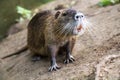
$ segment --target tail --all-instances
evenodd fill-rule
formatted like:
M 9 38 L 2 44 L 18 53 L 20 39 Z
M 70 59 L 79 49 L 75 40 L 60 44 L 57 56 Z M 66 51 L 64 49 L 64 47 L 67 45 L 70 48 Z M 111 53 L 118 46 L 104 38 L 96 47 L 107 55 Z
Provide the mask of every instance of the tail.
M 20 54 L 28 49 L 28 46 L 27 45 L 25 46 L 19 50 L 15 52 L 10 54 L 3 57 L 1 58 L 3 59 L 16 55 Z

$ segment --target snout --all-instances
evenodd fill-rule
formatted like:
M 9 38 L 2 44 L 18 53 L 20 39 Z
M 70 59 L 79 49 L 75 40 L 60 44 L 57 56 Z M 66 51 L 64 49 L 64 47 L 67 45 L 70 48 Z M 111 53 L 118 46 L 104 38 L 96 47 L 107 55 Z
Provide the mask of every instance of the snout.
M 78 21 L 84 17 L 83 13 L 78 12 L 78 13 L 75 14 L 74 18 L 77 22 Z
M 84 22 L 84 18 L 85 18 L 83 13 L 78 12 L 74 15 L 74 19 L 77 24 L 75 28 L 74 29 L 73 34 L 78 35 L 78 34 L 82 34 L 84 31 L 84 24 L 83 26 Z

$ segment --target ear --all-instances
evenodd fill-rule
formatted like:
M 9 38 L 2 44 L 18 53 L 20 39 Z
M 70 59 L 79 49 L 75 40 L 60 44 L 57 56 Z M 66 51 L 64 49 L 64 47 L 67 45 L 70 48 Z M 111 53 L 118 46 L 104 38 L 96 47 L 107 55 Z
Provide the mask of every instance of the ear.
M 59 11 L 58 10 L 55 14 L 55 18 L 56 20 L 61 12 Z

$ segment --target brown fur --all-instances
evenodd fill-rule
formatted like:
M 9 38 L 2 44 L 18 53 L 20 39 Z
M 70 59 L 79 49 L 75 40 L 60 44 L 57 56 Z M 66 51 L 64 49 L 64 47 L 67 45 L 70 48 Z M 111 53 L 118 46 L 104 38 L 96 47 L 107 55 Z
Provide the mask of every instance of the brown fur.
M 71 37 L 62 38 L 62 36 L 57 35 L 54 30 L 57 26 L 63 25 L 62 22 L 58 21 L 56 20 L 58 19 L 54 19 L 57 17 L 57 13 L 56 12 L 58 11 L 51 11 L 47 10 L 49 11 L 43 11 L 35 15 L 31 21 L 30 22 L 28 26 L 28 48 L 33 52 L 31 53 L 38 54 L 39 54 L 43 56 L 49 55 L 47 50 L 47 46 L 53 44 L 60 46 L 63 46 L 70 38 Z

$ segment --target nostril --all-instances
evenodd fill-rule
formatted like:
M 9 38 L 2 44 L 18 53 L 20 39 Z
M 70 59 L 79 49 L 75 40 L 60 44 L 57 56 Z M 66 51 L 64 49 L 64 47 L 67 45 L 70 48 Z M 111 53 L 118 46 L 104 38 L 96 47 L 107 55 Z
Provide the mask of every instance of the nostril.
M 80 16 L 76 16 L 77 20 Z
M 84 17 L 82 14 L 81 17 Z

